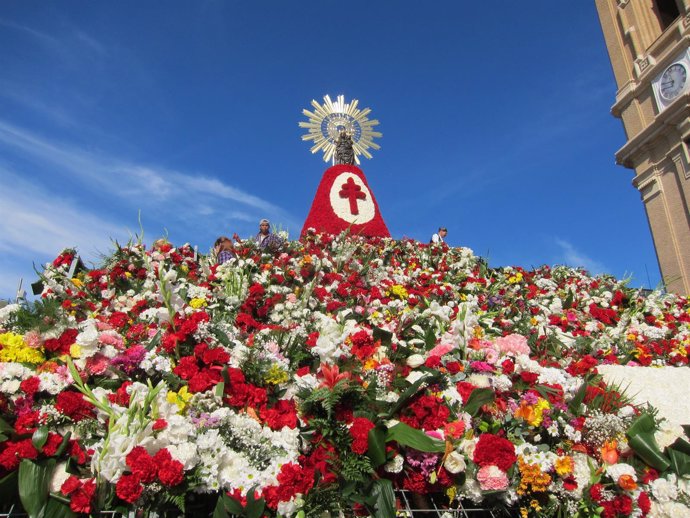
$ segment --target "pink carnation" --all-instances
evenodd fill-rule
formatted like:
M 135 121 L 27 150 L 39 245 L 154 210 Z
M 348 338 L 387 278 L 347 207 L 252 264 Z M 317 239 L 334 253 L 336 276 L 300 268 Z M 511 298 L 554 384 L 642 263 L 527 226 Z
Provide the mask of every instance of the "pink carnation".
M 477 479 L 482 490 L 503 490 L 507 489 L 509 482 L 507 476 L 507 474 L 495 465 L 488 465 L 480 468 L 477 473 Z
M 436 356 L 441 357 L 452 350 L 455 347 L 451 344 L 440 344 L 436 346 L 429 352 L 429 356 Z
M 511 353 L 516 355 L 523 354 L 529 354 L 530 349 L 527 343 L 527 340 L 524 336 L 516 334 L 512 334 L 504 337 L 500 337 L 495 340 L 495 343 L 503 353 Z

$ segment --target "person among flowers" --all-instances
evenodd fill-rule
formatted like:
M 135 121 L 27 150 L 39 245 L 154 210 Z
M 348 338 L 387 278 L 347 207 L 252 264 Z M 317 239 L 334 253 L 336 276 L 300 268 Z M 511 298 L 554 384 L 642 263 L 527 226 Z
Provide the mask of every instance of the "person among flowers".
M 438 232 L 432 235 L 431 240 L 431 244 L 440 244 L 445 242 L 445 238 L 447 234 L 447 228 L 445 227 L 439 227 Z
M 221 236 L 214 242 L 214 251 L 216 255 L 216 263 L 219 265 L 224 263 L 235 257 L 233 250 L 233 244 L 230 238 L 226 236 Z
M 259 223 L 259 231 L 254 238 L 254 240 L 260 249 L 275 252 L 283 246 L 283 239 L 276 234 L 270 231 L 270 221 L 267 219 L 261 219 Z

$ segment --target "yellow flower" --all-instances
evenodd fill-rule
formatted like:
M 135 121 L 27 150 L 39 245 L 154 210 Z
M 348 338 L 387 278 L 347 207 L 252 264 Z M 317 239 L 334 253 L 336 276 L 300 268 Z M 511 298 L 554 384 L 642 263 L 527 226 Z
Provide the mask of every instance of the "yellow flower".
M 562 477 L 569 474 L 573 472 L 574 466 L 574 462 L 572 457 L 568 456 L 559 457 L 555 460 L 554 465 L 557 474 Z
M 402 300 L 406 300 L 409 296 L 408 292 L 407 291 L 403 286 L 399 285 L 394 285 L 388 290 L 388 294 L 392 296 L 394 296 Z
M 518 283 L 522 281 L 523 277 L 522 273 L 518 272 L 516 274 L 509 277 L 507 281 L 511 284 L 515 284 Z
M 266 375 L 265 380 L 266 383 L 276 385 L 287 382 L 289 378 L 288 374 L 277 364 L 273 364 Z
M 130 279 L 132 277 L 132 273 L 128 271 L 126 272 L 124 273 L 126 274 L 124 274 L 127 279 Z
M 177 405 L 178 409 L 178 413 L 182 413 L 188 401 L 194 396 L 188 392 L 187 386 L 183 386 L 178 392 L 169 391 L 167 395 L 167 400 L 169 403 L 173 403 Z
M 0 334 L 0 346 L 2 346 L 2 350 L 0 350 L 0 361 L 39 364 L 44 362 L 45 358 L 41 350 L 30 348 L 25 342 L 23 336 L 9 332 Z
M 81 346 L 76 343 L 75 343 L 70 346 L 70 356 L 73 358 L 79 358 L 81 355 Z
M 192 298 L 188 305 L 195 309 L 199 309 L 199 308 L 207 306 L 207 302 L 205 299 L 199 298 Z
M 71 281 L 77 288 L 81 288 L 83 286 L 83 282 L 79 279 L 75 277 L 71 279 Z

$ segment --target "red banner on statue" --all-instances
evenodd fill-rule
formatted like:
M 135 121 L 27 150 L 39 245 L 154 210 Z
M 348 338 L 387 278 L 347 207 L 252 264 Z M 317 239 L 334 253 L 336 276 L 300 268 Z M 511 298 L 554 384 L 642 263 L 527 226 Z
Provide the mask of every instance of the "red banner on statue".
M 300 235 L 305 235 L 308 229 L 312 228 L 317 232 L 336 234 L 346 230 L 355 235 L 391 237 L 380 213 L 378 205 L 363 173 L 360 169 L 353 165 L 342 164 L 333 166 L 325 171 L 316 193 L 314 200 Z

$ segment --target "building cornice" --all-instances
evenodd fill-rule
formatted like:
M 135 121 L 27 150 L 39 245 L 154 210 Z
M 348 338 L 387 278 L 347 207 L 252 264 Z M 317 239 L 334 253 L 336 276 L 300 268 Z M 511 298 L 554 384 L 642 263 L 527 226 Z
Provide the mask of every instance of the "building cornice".
M 672 104 L 662 112 L 656 116 L 655 120 L 647 127 L 631 139 L 622 147 L 617 151 L 615 155 L 617 163 L 628 168 L 635 169 L 637 162 L 637 156 L 640 151 L 644 151 L 648 144 L 654 141 L 660 136 L 669 131 L 669 129 L 679 130 L 683 133 L 687 132 L 688 119 L 690 116 L 690 90 L 681 96 Z

